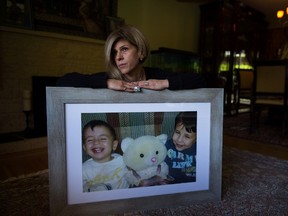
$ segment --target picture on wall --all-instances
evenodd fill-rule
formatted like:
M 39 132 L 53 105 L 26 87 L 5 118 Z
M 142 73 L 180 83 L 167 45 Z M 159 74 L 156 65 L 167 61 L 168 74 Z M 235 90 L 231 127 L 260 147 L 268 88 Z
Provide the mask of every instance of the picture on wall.
M 106 34 L 107 36 L 113 31 L 119 27 L 120 27 L 125 24 L 125 20 L 121 18 L 117 17 L 113 17 L 107 16 L 106 19 Z
M 106 16 L 115 17 L 117 14 L 117 0 L 64 0 L 60 1 L 38 0 L 33 0 L 33 9 L 35 25 L 36 30 L 41 30 L 61 33 L 68 34 L 91 37 L 99 39 L 106 39 Z
M 0 24 L 4 26 L 23 28 L 27 28 L 41 31 L 58 33 L 77 36 L 89 37 L 101 40 L 105 40 L 108 34 L 118 26 L 124 24 L 124 19 L 117 17 L 117 12 L 118 0 L 61 0 L 57 1 L 45 0 L 2 0 L 0 3 L 1 5 Z
M 1 25 L 14 27 L 31 29 L 33 26 L 32 14 L 31 9 L 31 1 L 29 0 L 1 0 L 0 3 L 1 7 L 0 11 L 1 11 L 0 19 L 0 23 Z

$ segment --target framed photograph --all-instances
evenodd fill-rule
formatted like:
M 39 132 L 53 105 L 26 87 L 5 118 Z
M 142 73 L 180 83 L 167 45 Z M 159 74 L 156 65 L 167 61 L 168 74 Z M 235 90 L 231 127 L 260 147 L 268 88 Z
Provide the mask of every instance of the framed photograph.
M 125 24 L 125 20 L 123 18 L 115 17 L 107 16 L 106 19 L 106 32 L 107 36 L 113 31 L 119 27 L 123 26 Z
M 56 87 L 46 87 L 49 166 L 50 215 L 102 215 L 176 206 L 221 199 L 222 163 L 222 135 L 223 113 L 223 89 L 203 89 L 172 91 L 156 91 L 144 90 L 140 93 L 129 93 L 113 91 L 108 89 L 99 89 Z M 86 146 L 86 127 L 91 132 L 95 126 L 85 127 L 92 122 L 106 122 L 114 128 L 118 142 L 114 149 L 117 154 L 123 156 L 125 165 L 130 158 L 125 160 L 124 156 L 129 156 L 123 148 L 126 140 L 134 141 L 144 136 L 158 137 L 160 135 L 166 135 L 165 143 L 174 141 L 175 119 L 179 114 L 193 113 L 195 119 L 195 132 L 197 130 L 195 141 L 196 148 L 193 162 L 194 166 L 192 180 L 175 182 L 150 186 L 135 186 L 130 184 L 115 188 L 110 183 L 108 187 L 97 187 L 87 191 L 84 181 L 84 163 L 89 160 L 97 160 L 93 156 L 89 159 L 89 153 Z M 106 177 L 98 175 L 93 179 L 105 183 Z M 100 152 L 100 148 L 94 148 L 93 151 Z M 169 150 L 166 157 L 173 155 Z M 97 143 L 101 140 L 97 138 Z
M 29 0 L 2 0 L 0 3 L 1 4 L 1 8 L 0 23 L 1 25 L 14 27 L 31 29 L 33 27 L 33 23 L 31 13 L 31 1 Z
M 34 26 L 36 30 L 60 33 L 79 36 L 90 37 L 102 40 L 105 40 L 106 36 L 106 16 L 117 16 L 117 10 L 118 0 L 88 0 L 90 1 L 82 0 L 58 1 L 43 0 L 33 1 Z

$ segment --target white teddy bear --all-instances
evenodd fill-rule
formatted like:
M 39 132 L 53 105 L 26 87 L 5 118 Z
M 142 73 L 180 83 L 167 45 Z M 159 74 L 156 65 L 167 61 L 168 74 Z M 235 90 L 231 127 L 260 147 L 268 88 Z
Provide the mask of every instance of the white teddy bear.
M 150 184 L 153 180 L 156 181 L 158 177 L 158 179 L 166 179 L 168 174 L 168 166 L 164 161 L 167 154 L 167 150 L 165 146 L 165 142 L 167 141 L 167 134 L 163 134 L 156 136 L 145 135 L 135 139 L 129 137 L 124 139 L 121 144 L 121 148 L 123 152 L 123 160 L 127 167 L 127 171 L 125 176 L 130 186 L 139 186 L 140 182 L 143 182 L 143 180 L 150 180 Z M 159 184 L 158 182 L 154 184 Z

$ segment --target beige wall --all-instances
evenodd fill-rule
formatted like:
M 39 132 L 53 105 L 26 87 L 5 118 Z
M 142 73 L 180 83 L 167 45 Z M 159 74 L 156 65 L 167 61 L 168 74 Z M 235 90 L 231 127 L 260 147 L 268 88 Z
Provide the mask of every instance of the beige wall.
M 0 133 L 20 131 L 25 130 L 25 117 L 22 111 L 23 107 L 23 94 L 24 90 L 32 90 L 32 76 L 60 76 L 68 72 L 78 71 L 80 72 L 91 73 L 105 70 L 104 61 L 104 41 L 63 35 L 59 34 L 30 31 L 10 28 L 0 27 L 0 52 L 0 105 Z
M 198 51 L 199 13 L 200 15 L 199 4 L 186 2 L 179 2 L 175 0 L 118 0 L 118 16 L 124 18 L 126 23 L 136 26 L 145 33 L 150 42 L 151 50 L 156 50 L 160 47 L 164 47 L 189 51 L 197 53 Z

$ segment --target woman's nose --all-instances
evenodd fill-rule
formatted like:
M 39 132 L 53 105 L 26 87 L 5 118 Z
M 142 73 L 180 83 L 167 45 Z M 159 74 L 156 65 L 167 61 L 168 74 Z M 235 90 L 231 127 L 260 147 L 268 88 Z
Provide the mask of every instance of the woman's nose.
M 123 56 L 121 52 L 119 52 L 116 54 L 116 58 L 115 59 L 119 61 L 119 60 L 123 59 Z

